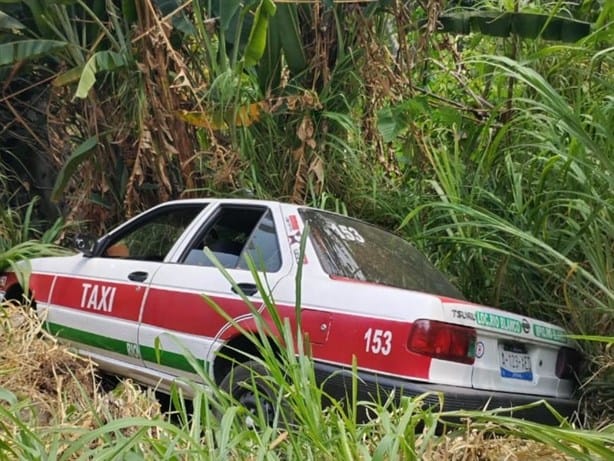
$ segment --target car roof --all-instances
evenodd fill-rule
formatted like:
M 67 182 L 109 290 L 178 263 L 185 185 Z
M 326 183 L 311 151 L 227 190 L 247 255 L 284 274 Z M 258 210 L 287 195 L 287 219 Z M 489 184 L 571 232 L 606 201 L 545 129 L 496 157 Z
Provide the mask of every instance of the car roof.
M 310 208 L 316 210 L 317 209 L 303 205 L 294 204 L 280 201 L 246 198 L 220 198 L 214 197 L 208 198 L 205 197 L 201 198 L 192 198 L 171 200 L 161 203 L 153 208 L 165 206 L 179 205 L 184 204 L 212 203 L 229 204 L 247 204 L 273 206 L 280 206 L 289 210 L 296 210 L 299 208 Z M 321 212 L 325 210 L 317 210 Z

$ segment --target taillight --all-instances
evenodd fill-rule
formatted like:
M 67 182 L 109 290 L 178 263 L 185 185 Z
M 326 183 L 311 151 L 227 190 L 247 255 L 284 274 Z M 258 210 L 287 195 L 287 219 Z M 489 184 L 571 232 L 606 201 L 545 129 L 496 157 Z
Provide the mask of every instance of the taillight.
M 566 347 L 562 347 L 558 352 L 555 372 L 557 377 L 561 379 L 575 379 L 578 370 L 582 361 L 582 355 L 576 350 Z
M 476 331 L 472 328 L 436 321 L 422 319 L 414 322 L 408 341 L 408 349 L 413 352 L 439 359 L 469 364 L 474 364 L 475 354 Z

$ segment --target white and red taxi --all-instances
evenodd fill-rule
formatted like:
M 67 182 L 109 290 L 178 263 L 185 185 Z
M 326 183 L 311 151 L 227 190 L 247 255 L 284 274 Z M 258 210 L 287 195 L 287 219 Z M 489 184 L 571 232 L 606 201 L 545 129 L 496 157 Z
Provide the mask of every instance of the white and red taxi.
M 166 202 L 135 217 L 98 240 L 91 248 L 73 256 L 32 259 L 29 289 L 48 331 L 74 344 L 81 353 L 91 356 L 104 370 L 131 377 L 143 383 L 167 388 L 176 377 L 198 378 L 184 354 L 186 347 L 219 384 L 229 375 L 235 359 L 242 360 L 237 350 L 255 354 L 254 346 L 239 330 L 256 330 L 253 312 L 203 250 L 208 247 L 255 306 L 263 303 L 246 260 L 250 256 L 267 281 L 281 316 L 295 324 L 296 277 L 301 237 L 308 224 L 309 230 L 302 266 L 301 325 L 310 346 L 317 377 L 326 381 L 330 395 L 345 395 L 350 373 L 338 373 L 357 363 L 361 397 L 368 398 L 395 389 L 395 395 L 415 395 L 430 392 L 443 392 L 445 409 L 506 408 L 545 399 L 565 417 L 575 412 L 574 371 L 578 358 L 560 327 L 545 322 L 469 302 L 409 243 L 372 225 L 341 215 L 301 206 L 265 201 L 231 199 L 196 199 Z M 0 275 L 0 297 L 16 298 L 22 295 L 13 274 Z M 541 405 L 525 415 L 533 420 L 550 420 L 550 413 Z M 208 305 L 203 293 L 215 301 L 234 321 L 230 322 Z

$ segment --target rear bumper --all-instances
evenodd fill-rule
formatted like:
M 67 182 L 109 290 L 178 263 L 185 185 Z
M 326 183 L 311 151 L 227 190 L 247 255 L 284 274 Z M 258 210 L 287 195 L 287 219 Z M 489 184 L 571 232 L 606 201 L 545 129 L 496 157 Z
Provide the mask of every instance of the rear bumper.
M 424 398 L 424 404 L 440 409 L 439 394 L 443 394 L 443 411 L 498 409 L 515 407 L 533 403 L 543 399 L 564 417 L 570 418 L 577 412 L 578 402 L 572 399 L 551 398 L 542 396 L 502 392 L 496 392 L 451 386 L 417 382 L 360 371 L 358 370 L 357 383 L 358 400 L 386 402 L 391 392 L 395 391 L 395 402 L 399 401 L 401 396 L 412 397 L 427 394 Z M 316 380 L 324 385 L 325 390 L 332 398 L 341 399 L 352 395 L 352 374 L 350 370 L 327 364 L 315 363 Z M 546 424 L 555 424 L 559 423 L 548 408 L 542 404 L 527 409 L 498 413 L 502 415 L 508 415 Z

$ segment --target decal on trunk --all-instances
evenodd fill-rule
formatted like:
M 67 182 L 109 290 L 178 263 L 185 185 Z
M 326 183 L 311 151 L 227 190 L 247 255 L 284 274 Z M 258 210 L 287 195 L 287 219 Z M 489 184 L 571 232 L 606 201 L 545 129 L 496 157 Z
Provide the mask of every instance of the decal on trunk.
M 469 311 L 464 311 L 456 309 L 452 309 L 452 313 L 453 317 L 459 319 L 475 321 L 475 316 L 473 312 Z
M 564 330 L 536 324 L 533 324 L 533 332 L 536 337 L 549 340 L 554 341 L 565 344 L 567 343 L 567 339 L 565 336 L 566 332 Z
M 521 322 L 512 318 L 487 312 L 477 311 L 476 314 L 476 323 L 481 326 L 492 328 L 513 333 L 520 334 L 523 330 Z
M 476 342 L 475 357 L 479 359 L 483 357 L 485 350 L 485 346 L 483 342 L 481 341 Z

